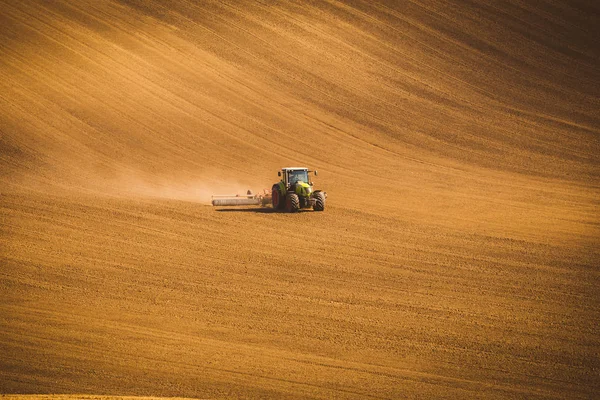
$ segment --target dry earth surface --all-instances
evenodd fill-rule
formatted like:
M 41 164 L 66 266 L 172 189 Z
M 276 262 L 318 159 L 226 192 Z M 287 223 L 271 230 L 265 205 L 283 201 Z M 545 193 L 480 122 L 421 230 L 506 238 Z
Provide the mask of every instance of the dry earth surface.
M 42 394 L 24 399 L 112 399 L 111 395 L 210 398 L 594 398 L 600 389 L 600 5 L 595 1 L 524 0 L 303 1 L 0 0 L 0 394 Z M 279 168 L 296 164 L 320 170 L 314 184 L 330 194 L 325 212 L 273 213 L 270 208 L 212 209 L 210 194 L 271 188 Z
M 87 395 L 57 395 L 53 394 L 45 395 L 27 395 L 11 394 L 7 395 L 0 395 L 0 398 L 8 400 L 192 400 L 187 398 L 170 397 L 166 398 L 156 397 L 124 396 Z

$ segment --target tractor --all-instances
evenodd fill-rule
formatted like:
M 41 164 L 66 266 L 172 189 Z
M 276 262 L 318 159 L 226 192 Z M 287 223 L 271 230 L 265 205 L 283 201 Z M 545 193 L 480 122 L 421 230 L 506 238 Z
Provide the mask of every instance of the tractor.
M 311 208 L 316 211 L 324 211 L 327 193 L 323 191 L 313 189 L 313 184 L 309 179 L 309 173 L 314 172 L 316 177 L 317 171 L 310 171 L 306 168 L 298 167 L 287 167 L 277 173 L 282 179 L 277 183 L 273 185 L 271 195 L 272 205 L 275 210 L 284 210 L 291 213 L 296 212 L 301 209 L 306 209 Z

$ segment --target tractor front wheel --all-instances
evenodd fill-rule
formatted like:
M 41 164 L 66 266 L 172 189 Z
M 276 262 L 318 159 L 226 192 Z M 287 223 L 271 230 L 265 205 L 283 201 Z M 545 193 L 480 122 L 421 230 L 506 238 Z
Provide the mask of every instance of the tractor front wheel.
M 316 192 L 314 195 L 316 201 L 313 207 L 314 211 L 324 211 L 325 205 L 325 197 L 323 193 L 321 192 Z
M 282 195 L 277 185 L 274 185 L 272 189 L 272 203 L 273 209 L 277 210 L 281 210 L 282 209 L 284 205 L 284 201 L 283 200 Z
M 296 212 L 299 210 L 300 206 L 299 201 L 299 196 L 294 193 L 289 193 L 286 197 L 286 211 L 292 213 Z

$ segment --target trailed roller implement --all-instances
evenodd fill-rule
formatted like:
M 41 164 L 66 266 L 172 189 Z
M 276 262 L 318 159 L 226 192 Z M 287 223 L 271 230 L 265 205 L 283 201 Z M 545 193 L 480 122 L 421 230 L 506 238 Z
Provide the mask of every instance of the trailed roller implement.
M 211 201 L 213 206 L 237 206 L 258 205 L 265 206 L 271 203 L 270 194 L 265 191 L 263 194 L 255 194 L 249 189 L 245 195 L 213 195 Z

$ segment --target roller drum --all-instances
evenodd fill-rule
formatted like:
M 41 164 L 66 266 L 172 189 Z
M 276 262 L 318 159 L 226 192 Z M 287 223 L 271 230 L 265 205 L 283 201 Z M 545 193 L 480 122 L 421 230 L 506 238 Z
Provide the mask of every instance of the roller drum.
M 212 206 L 236 206 L 253 205 L 257 205 L 261 204 L 260 199 L 256 198 L 227 198 L 223 199 L 212 199 Z

